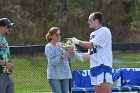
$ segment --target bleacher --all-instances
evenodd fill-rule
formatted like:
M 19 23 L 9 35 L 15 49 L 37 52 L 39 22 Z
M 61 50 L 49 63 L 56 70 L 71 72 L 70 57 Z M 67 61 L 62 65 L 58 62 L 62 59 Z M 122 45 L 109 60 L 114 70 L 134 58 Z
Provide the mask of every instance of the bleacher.
M 120 68 L 118 69 L 113 69 L 112 73 L 113 75 L 113 81 L 114 83 L 112 87 L 112 92 L 123 92 L 138 91 L 136 92 L 140 93 L 140 68 Z M 94 93 L 94 86 L 91 85 L 90 80 L 90 70 L 75 70 L 77 71 L 72 71 L 73 77 L 72 81 L 71 79 L 71 84 L 72 88 L 71 89 L 72 93 Z

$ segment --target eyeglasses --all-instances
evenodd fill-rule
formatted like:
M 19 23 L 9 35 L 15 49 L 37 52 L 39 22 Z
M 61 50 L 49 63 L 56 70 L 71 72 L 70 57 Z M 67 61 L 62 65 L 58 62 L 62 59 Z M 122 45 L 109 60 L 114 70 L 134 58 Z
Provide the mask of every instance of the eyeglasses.
M 10 26 L 5 26 L 9 29 L 13 27 Z
M 61 37 L 62 36 L 61 32 L 60 34 L 55 34 L 56 37 Z

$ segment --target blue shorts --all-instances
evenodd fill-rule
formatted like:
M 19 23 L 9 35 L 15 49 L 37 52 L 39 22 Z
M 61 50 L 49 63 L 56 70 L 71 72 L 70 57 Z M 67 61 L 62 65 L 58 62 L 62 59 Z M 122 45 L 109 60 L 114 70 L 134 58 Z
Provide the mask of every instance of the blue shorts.
M 95 76 L 97 77 L 92 77 L 91 75 L 91 84 L 94 85 L 101 85 L 103 83 L 112 83 L 113 82 L 112 77 L 113 76 L 109 73 L 105 73 L 107 74 L 103 73 L 100 73 L 102 74 Z M 106 81 L 103 80 L 106 79 Z M 105 76 L 103 75 L 105 74 Z

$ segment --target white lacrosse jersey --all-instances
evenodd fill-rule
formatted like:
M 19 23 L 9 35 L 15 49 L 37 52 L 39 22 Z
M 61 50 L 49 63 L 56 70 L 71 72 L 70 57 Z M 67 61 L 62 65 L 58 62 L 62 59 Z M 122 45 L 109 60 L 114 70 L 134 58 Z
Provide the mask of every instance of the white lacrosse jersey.
M 90 53 L 90 68 L 94 67 L 99 66 L 102 64 L 105 64 L 103 65 L 108 66 L 112 68 L 112 36 L 110 31 L 111 30 L 106 27 L 102 27 L 100 28 L 95 31 L 93 31 L 90 35 L 90 40 L 88 41 L 93 42 L 93 46 L 95 46 L 87 51 Z

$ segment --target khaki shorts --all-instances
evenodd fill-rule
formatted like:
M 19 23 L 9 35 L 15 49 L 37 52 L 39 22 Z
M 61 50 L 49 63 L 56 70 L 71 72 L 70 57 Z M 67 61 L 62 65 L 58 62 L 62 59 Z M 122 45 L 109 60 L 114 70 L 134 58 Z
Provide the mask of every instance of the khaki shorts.
M 91 75 L 91 84 L 94 85 L 102 85 L 100 84 L 105 83 L 104 80 L 104 73 L 103 73 L 95 77 L 92 77 Z M 107 83 L 112 83 L 113 82 L 112 77 L 113 76 L 109 73 L 106 73 L 105 78 Z

